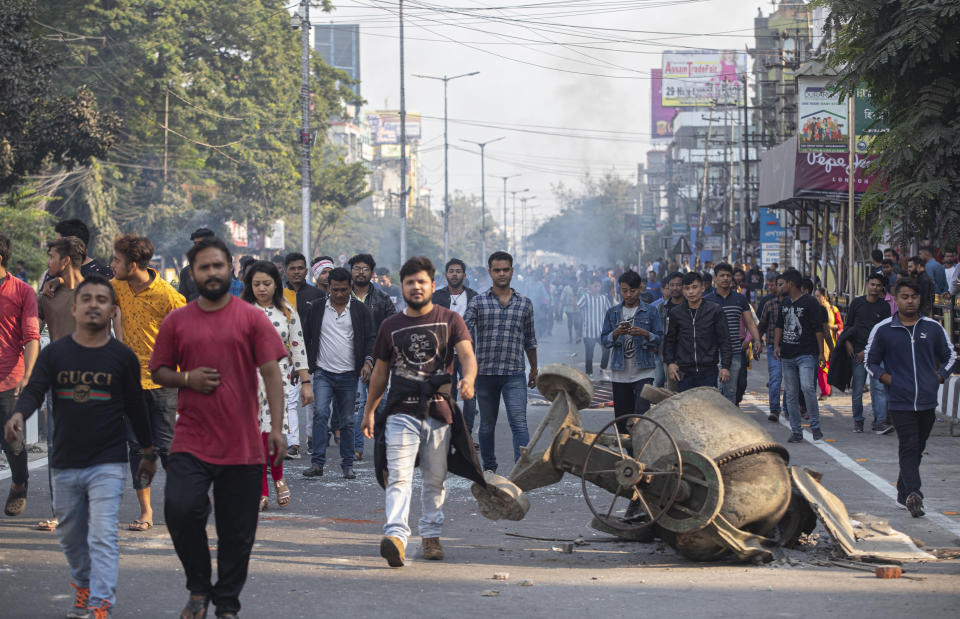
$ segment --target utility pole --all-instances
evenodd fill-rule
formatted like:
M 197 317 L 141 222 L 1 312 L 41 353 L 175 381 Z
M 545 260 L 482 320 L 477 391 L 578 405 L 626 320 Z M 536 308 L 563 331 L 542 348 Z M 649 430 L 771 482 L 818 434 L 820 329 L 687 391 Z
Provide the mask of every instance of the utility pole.
M 742 259 L 745 260 L 747 251 L 750 215 L 750 158 L 748 112 L 748 82 L 747 74 L 743 74 L 743 146 L 744 150 L 743 165 L 743 176 L 744 180 L 743 185 L 744 190 L 743 199 L 743 208 L 740 219 L 741 237 L 740 250 Z M 826 278 L 822 279 L 825 283 Z
M 520 174 L 515 174 L 513 175 L 497 177 L 502 179 L 503 183 L 503 220 L 504 240 L 506 244 L 504 248 L 505 251 L 509 250 L 509 236 L 507 224 L 508 220 L 507 215 L 507 183 L 508 179 L 520 176 Z
M 404 56 L 404 25 L 403 0 L 399 0 L 399 32 L 400 48 L 399 52 L 400 74 L 400 148 L 401 187 L 399 211 L 400 215 L 400 266 L 406 262 L 406 231 L 407 181 L 406 138 L 405 79 Z
M 536 196 L 526 196 L 520 198 L 521 204 L 521 226 L 520 243 L 518 247 L 518 254 L 525 256 L 524 243 L 526 234 L 525 233 L 525 214 L 528 201 L 536 198 Z M 519 258 L 517 262 L 520 262 Z
M 486 250 L 486 229 L 485 216 L 486 212 L 485 203 L 485 147 L 489 144 L 505 139 L 504 137 L 500 137 L 484 142 L 478 142 L 470 140 L 462 140 L 476 145 L 480 148 L 481 168 L 481 248 L 480 263 L 484 261 L 487 255 Z
M 301 150 L 301 231 L 302 251 L 309 261 L 312 253 L 310 243 L 310 218 L 311 198 L 310 175 L 310 150 L 312 143 L 309 118 L 310 72 L 310 45 L 309 38 L 311 27 L 309 16 L 310 0 L 301 0 L 300 6 L 301 52 L 302 71 L 301 80 L 301 98 L 302 126 L 300 134 Z
M 450 210 L 449 195 L 448 138 L 448 82 L 458 78 L 478 75 L 478 71 L 452 76 L 431 76 L 415 74 L 414 77 L 443 81 L 444 89 L 444 198 L 443 223 L 443 238 L 444 264 L 449 260 L 449 214 Z
M 735 118 L 734 110 L 730 107 L 729 114 L 729 144 L 728 148 L 729 154 L 729 168 L 728 191 L 729 197 L 727 224 L 727 258 L 730 264 L 734 264 L 734 179 L 735 175 L 734 146 L 735 133 L 734 116 Z
M 167 169 L 168 147 L 168 122 L 169 100 L 169 88 L 165 88 L 165 95 L 164 120 L 164 141 L 163 164 L 163 180 L 165 184 L 167 181 Z
M 513 240 L 513 251 L 515 258 L 518 253 L 517 234 L 517 195 L 522 193 L 529 192 L 529 187 L 521 190 L 515 190 L 510 192 L 513 199 L 513 215 L 511 229 L 511 236 Z
M 855 224 L 855 178 L 856 166 L 855 161 L 856 157 L 855 138 L 855 97 L 851 95 L 847 97 L 848 107 L 848 130 L 849 134 L 848 147 L 848 221 L 847 226 L 848 238 L 847 242 L 848 270 L 848 304 L 854 299 L 857 287 L 854 280 L 855 268 L 854 232 Z
M 710 143 L 712 135 L 713 111 L 713 105 L 709 117 L 708 128 L 705 145 L 705 155 L 703 183 L 698 211 L 698 223 L 694 246 L 694 259 L 693 264 L 698 266 L 700 262 L 700 254 L 702 247 L 702 233 L 704 225 L 705 215 L 705 209 L 707 201 L 707 187 L 709 171 Z

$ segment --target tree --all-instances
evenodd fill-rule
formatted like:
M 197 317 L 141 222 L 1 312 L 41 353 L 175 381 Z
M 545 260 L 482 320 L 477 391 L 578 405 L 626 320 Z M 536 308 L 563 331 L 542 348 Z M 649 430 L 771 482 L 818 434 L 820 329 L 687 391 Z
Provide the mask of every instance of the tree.
M 113 142 L 119 124 L 116 115 L 100 113 L 94 93 L 85 88 L 79 88 L 70 94 L 57 94 L 52 77 L 63 59 L 46 45 L 38 32 L 33 17 L 36 9 L 34 0 L 10 0 L 0 4 L 0 92 L 4 93 L 3 106 L 0 112 L 0 194 L 9 191 L 27 175 L 37 173 L 46 165 L 69 169 L 87 164 L 95 157 L 102 157 Z
M 884 182 L 873 184 L 864 201 L 861 214 L 875 222 L 877 228 L 899 229 L 906 240 L 940 238 L 954 244 L 960 233 L 960 53 L 960 3 L 954 0 L 819 0 L 831 10 L 826 26 L 834 38 L 825 55 L 826 64 L 839 72 L 835 82 L 837 89 L 849 96 L 865 84 L 874 103 L 877 116 L 890 128 L 871 144 L 878 157 L 873 169 Z

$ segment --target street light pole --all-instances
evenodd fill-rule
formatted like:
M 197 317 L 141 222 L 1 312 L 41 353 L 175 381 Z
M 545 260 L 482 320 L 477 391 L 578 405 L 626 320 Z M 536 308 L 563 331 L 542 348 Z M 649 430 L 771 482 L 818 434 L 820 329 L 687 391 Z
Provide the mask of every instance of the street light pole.
M 464 139 L 463 141 L 477 145 L 480 149 L 481 167 L 481 253 L 480 260 L 482 263 L 486 256 L 486 229 L 485 216 L 486 212 L 485 203 L 485 147 L 489 144 L 505 139 L 504 137 L 500 137 L 484 142 L 478 142 Z
M 418 74 L 414 74 L 414 77 L 438 80 L 443 82 L 444 86 L 444 199 L 443 222 L 443 240 L 444 264 L 449 260 L 449 213 L 450 209 L 449 196 L 448 139 L 448 82 L 458 78 L 478 75 L 478 71 L 473 72 L 452 76 L 431 76 Z
M 509 236 L 507 224 L 508 219 L 507 218 L 507 183 L 508 179 L 520 176 L 520 174 L 513 174 L 515 175 L 504 176 L 500 176 L 503 182 L 503 220 L 504 240 L 507 245 L 503 250 L 509 250 Z
M 310 47 L 309 38 L 311 27 L 309 16 L 310 0 L 301 0 L 300 8 L 301 50 L 302 71 L 301 80 L 301 98 L 302 128 L 300 134 L 301 156 L 301 230 L 302 251 L 309 261 L 311 255 L 310 238 L 310 215 L 311 205 L 310 168 L 310 150 L 312 143 L 309 121 L 310 67 Z
M 405 88 L 404 47 L 404 33 L 403 0 L 399 0 L 399 34 L 400 48 L 399 53 L 400 75 L 400 165 L 401 172 L 400 212 L 400 265 L 404 264 L 406 260 L 406 217 L 407 193 L 406 128 Z
M 513 251 L 515 258 L 518 253 L 516 229 L 517 217 L 517 195 L 523 193 L 530 191 L 528 187 L 521 190 L 515 190 L 510 192 L 513 199 L 513 215 L 511 229 L 511 236 L 513 240 Z
M 526 196 L 520 198 L 521 204 L 521 218 L 520 241 L 517 252 L 525 257 L 524 243 L 526 234 L 525 233 L 525 214 L 528 201 L 536 198 L 536 196 Z

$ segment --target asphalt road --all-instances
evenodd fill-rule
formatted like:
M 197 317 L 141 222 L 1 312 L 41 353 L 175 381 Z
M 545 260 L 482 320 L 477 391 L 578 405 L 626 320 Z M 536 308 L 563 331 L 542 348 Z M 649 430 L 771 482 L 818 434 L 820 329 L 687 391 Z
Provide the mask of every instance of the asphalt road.
M 832 546 L 821 526 L 818 540 L 805 551 L 789 551 L 790 561 L 758 566 L 729 561 L 705 564 L 689 562 L 661 543 L 620 543 L 592 530 L 578 479 L 567 475 L 559 484 L 530 492 L 532 508 L 523 522 L 492 522 L 480 516 L 465 480 L 449 477 L 443 542 L 447 557 L 442 563 L 422 560 L 418 538 L 412 536 L 404 569 L 389 569 L 377 553 L 383 520 L 383 493 L 375 481 L 370 460 L 357 464 L 357 480 L 342 480 L 334 463 L 328 462 L 328 475 L 314 480 L 301 477 L 307 459 L 285 462 L 293 499 L 287 508 L 272 507 L 262 514 L 248 580 L 241 599 L 244 617 L 461 617 L 518 616 L 531 617 L 642 616 L 779 617 L 836 615 L 845 617 L 956 616 L 960 598 L 956 587 L 960 560 L 904 565 L 910 579 L 882 580 L 864 572 L 813 564 L 828 558 Z M 886 495 L 896 476 L 896 436 L 852 435 L 849 398 L 837 396 L 824 401 L 823 424 L 828 443 L 789 445 L 792 462 L 822 471 L 825 485 L 845 501 L 850 512 L 870 512 L 933 548 L 960 547 L 959 438 L 950 438 L 946 423 L 937 423 L 922 468 L 929 517 L 913 519 Z M 56 617 L 64 615 L 72 599 L 67 566 L 53 533 L 35 531 L 34 525 L 50 513 L 45 467 L 33 469 L 28 509 L 19 518 L 0 517 L 0 617 Z M 142 534 L 121 530 L 121 568 L 115 617 L 176 617 L 186 598 L 183 575 L 162 519 L 162 492 L 154 491 L 155 528 Z M 743 410 L 765 424 L 784 445 L 789 430 L 766 421 L 765 362 L 754 368 Z M 582 369 L 583 347 L 567 344 L 565 334 L 541 339 L 541 362 L 568 362 Z M 511 457 L 509 428 L 503 420 L 498 429 L 498 457 L 504 470 Z M 121 525 L 139 516 L 135 495 L 127 488 L 121 510 Z M 612 408 L 583 411 L 585 424 L 596 427 L 612 418 Z M 534 429 L 547 407 L 529 406 L 529 426 Z M 561 551 L 561 543 L 579 538 L 585 541 L 568 554 Z M 5 496 L 9 477 L 0 470 L 0 492 Z M 420 511 L 416 499 L 409 519 L 415 523 Z M 210 520 L 211 547 L 215 549 L 215 531 Z M 506 572 L 508 580 L 493 580 L 494 574 Z M 162 472 L 153 485 L 159 490 L 164 482 Z

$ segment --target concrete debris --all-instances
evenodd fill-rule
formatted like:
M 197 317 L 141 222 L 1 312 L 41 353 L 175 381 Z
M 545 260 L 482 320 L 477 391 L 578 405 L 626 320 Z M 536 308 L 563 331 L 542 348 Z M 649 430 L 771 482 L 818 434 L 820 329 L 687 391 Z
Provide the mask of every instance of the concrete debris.
M 524 587 L 532 587 L 534 584 L 532 580 L 524 580 L 520 581 L 519 586 Z
M 493 580 L 505 581 L 509 579 L 509 573 L 507 572 L 499 572 L 493 574 Z
M 485 590 L 481 592 L 481 596 L 486 597 L 495 597 L 499 596 L 500 591 L 496 590 Z

